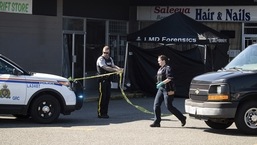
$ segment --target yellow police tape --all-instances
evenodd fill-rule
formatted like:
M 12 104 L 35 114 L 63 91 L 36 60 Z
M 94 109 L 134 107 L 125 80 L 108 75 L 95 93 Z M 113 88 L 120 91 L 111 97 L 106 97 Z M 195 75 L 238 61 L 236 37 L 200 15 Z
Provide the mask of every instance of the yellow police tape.
M 153 112 L 149 111 L 143 107 L 136 105 L 135 105 L 129 100 L 124 91 L 122 87 L 121 81 L 122 79 L 122 72 L 112 72 L 114 73 L 110 73 L 99 75 L 87 77 L 79 78 L 72 79 L 71 77 L 67 79 L 70 81 L 76 82 L 74 81 L 76 81 L 89 79 L 103 77 L 103 76 L 107 76 L 115 74 L 119 75 L 120 79 L 119 80 L 119 87 L 123 97 L 126 101 L 128 103 L 136 108 L 142 112 L 150 114 L 154 114 Z M 162 116 L 166 116 L 168 115 L 162 114 Z
M 108 73 L 94 76 L 86 77 L 71 79 L 73 78 L 69 77 L 68 80 L 71 81 L 75 82 L 76 81 L 89 79 L 103 77 L 103 76 L 107 76 L 115 74 L 123 74 L 120 72 L 115 72 L 111 73 Z

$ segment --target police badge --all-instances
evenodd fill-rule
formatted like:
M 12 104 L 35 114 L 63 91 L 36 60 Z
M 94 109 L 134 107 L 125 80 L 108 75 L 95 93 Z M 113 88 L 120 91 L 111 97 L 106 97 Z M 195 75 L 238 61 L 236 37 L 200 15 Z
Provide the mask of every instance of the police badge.
M 0 98 L 10 98 L 10 90 L 9 90 L 7 85 L 5 84 L 1 87 L 3 87 L 0 91 Z

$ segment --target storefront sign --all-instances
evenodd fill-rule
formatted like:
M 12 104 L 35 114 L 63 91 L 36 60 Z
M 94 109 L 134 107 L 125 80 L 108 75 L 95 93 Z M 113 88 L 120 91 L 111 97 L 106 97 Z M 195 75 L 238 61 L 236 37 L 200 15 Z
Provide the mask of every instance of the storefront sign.
M 32 14 L 32 0 L 0 0 L 0 12 L 16 13 L 31 14 Z
M 148 6 L 143 6 L 141 7 L 137 7 L 137 20 L 159 20 L 172 14 L 176 12 L 181 12 L 194 19 L 198 21 L 209 21 L 230 22 L 250 22 L 257 21 L 257 6 L 243 6 L 219 7 L 215 6 L 205 7 L 183 7 L 163 6 L 152 6 L 146 7 Z

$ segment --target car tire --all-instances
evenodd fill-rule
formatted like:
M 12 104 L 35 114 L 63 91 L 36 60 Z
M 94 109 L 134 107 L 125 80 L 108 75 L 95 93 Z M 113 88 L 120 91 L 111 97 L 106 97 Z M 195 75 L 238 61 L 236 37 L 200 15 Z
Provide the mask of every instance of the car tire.
M 30 110 L 30 114 L 33 120 L 39 123 L 50 123 L 54 121 L 59 117 L 61 109 L 59 101 L 53 96 L 46 94 L 47 95 L 42 95 L 36 98 L 35 99 L 32 103 Z
M 241 105 L 238 109 L 235 120 L 236 127 L 242 132 L 246 134 L 253 134 L 251 135 L 257 134 L 257 101 L 248 101 Z
M 229 127 L 233 124 L 233 121 L 229 120 L 221 121 L 216 121 L 208 120 L 204 122 L 210 127 L 214 129 L 225 129 Z

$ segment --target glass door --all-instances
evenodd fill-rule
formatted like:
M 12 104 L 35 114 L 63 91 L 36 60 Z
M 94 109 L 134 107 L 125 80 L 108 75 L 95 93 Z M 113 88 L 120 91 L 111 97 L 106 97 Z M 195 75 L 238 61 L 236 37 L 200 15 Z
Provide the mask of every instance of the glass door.
M 126 46 L 126 36 L 116 35 L 110 35 L 109 37 L 110 45 L 112 52 L 111 56 L 113 57 L 114 61 L 114 63 L 120 67 L 124 67 L 125 56 Z
M 67 78 L 71 77 L 72 78 L 81 78 L 85 77 L 85 73 L 84 75 L 85 69 L 85 46 L 85 36 L 84 34 L 80 34 L 72 33 L 70 34 L 64 34 L 63 37 L 64 45 L 63 50 L 64 48 L 63 59 L 63 76 L 67 77 Z M 82 80 L 78 82 L 80 83 L 84 86 L 85 81 L 83 80 Z
M 120 67 L 124 68 L 125 59 L 126 43 L 126 36 L 119 35 L 115 35 L 113 34 L 109 36 L 109 42 L 112 52 L 111 50 L 111 55 L 114 60 L 115 65 L 119 66 Z M 113 83 L 119 84 L 117 83 L 119 83 L 119 79 L 120 79 L 118 75 L 115 75 L 113 79 Z M 116 86 L 118 85 L 113 85 Z
M 106 21 L 104 20 L 99 20 L 87 19 L 86 28 L 87 32 L 86 30 L 87 37 L 86 38 L 86 66 L 86 75 L 87 77 L 91 76 L 95 76 L 97 74 L 96 63 L 98 57 L 102 55 L 102 49 L 105 44 L 106 28 Z M 87 79 L 85 83 L 86 90 L 98 90 L 98 83 L 97 79 Z

